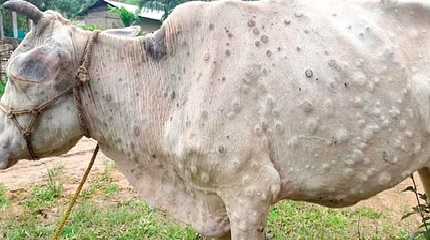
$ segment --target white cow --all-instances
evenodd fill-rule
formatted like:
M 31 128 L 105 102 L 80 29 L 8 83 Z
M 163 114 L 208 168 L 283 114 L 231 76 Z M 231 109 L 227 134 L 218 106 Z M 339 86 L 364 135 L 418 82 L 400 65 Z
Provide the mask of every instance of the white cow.
M 263 240 L 267 213 L 271 205 L 283 199 L 304 200 L 332 207 L 349 206 L 395 185 L 417 170 L 421 173 L 426 190 L 430 190 L 430 53 L 430 5 L 420 1 L 302 0 L 192 2 L 179 6 L 156 33 L 141 37 L 126 37 L 104 32 L 98 34 L 81 30 L 55 12 L 41 12 L 31 4 L 20 0 L 6 2 L 5 7 L 31 17 L 35 23 L 31 31 L 10 59 L 8 70 L 10 80 L 1 102 L 0 165 L 4 168 L 11 166 L 19 159 L 52 156 L 68 151 L 85 133 L 97 140 L 105 154 L 113 159 L 142 197 L 155 207 L 164 209 L 178 220 L 190 225 L 205 236 L 238 240 Z M 80 86 L 75 78 L 80 65 L 80 80 L 86 77 L 88 81 Z

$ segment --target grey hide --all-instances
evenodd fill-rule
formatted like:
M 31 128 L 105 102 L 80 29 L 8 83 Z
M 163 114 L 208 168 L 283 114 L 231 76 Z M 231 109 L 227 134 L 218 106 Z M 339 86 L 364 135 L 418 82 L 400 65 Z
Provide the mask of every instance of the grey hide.
M 206 236 L 237 240 L 263 240 L 267 212 L 271 205 L 283 199 L 304 200 L 332 207 L 346 207 L 395 185 L 417 170 L 422 174 L 426 189 L 430 190 L 430 148 L 429 144 L 430 128 L 430 5 L 424 1 L 354 0 L 282 0 L 247 2 L 229 0 L 208 3 L 192 2 L 179 6 L 157 32 L 140 37 L 119 36 L 108 32 L 101 33 L 93 51 L 89 86 L 81 93 L 91 135 L 99 142 L 104 153 L 115 161 L 120 169 L 139 193 L 151 206 L 165 210 L 180 222 L 187 224 Z M 17 108 L 31 107 L 56 95 L 73 84 L 85 44 L 92 33 L 78 29 L 57 13 L 49 11 L 44 13 L 11 58 L 8 66 L 9 82 L 1 103 Z M 67 152 L 80 138 L 78 115 L 72 96 L 67 96 L 42 115 L 33 137 L 35 152 L 40 156 L 50 156 Z M 19 159 L 28 157 L 24 141 L 15 126 L 4 114 L 0 112 L 0 164 L 2 168 L 10 167 Z M 23 116 L 18 119 L 24 124 L 30 118 Z

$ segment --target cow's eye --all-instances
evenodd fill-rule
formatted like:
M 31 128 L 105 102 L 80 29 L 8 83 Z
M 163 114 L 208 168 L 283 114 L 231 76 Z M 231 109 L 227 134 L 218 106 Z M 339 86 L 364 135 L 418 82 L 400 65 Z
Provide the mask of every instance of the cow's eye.
M 22 43 L 21 45 L 21 49 L 24 49 L 22 50 L 27 51 L 31 49 L 32 47 L 32 45 L 28 43 Z

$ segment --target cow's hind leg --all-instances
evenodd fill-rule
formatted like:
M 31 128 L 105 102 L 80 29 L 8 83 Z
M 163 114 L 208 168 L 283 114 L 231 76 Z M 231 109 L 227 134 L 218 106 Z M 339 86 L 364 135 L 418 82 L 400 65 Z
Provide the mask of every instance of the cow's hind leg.
M 272 203 L 279 193 L 280 185 L 280 180 L 279 173 L 271 166 L 260 166 L 261 168 L 239 175 L 237 180 L 241 184 L 226 189 L 222 189 L 219 194 L 224 201 L 230 221 L 231 237 L 232 240 L 265 240 L 265 234 L 266 218 Z
M 430 169 L 426 167 L 419 170 L 418 171 L 419 174 L 425 191 L 427 198 L 428 202 L 430 199 Z

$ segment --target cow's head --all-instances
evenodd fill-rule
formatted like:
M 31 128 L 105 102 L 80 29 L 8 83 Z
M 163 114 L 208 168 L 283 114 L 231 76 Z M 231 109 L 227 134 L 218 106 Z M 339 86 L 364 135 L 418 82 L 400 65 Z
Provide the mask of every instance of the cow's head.
M 14 52 L 8 63 L 7 72 L 9 79 L 4 94 L 1 99 L 2 105 L 15 109 L 30 109 L 46 102 L 58 95 L 75 84 L 75 77 L 84 51 L 84 47 L 90 34 L 76 28 L 67 20 L 57 13 L 49 11 L 45 12 L 40 12 L 36 6 L 21 0 L 12 0 L 4 4 L 5 8 L 30 18 L 33 22 L 32 28 L 23 41 Z M 79 115 L 72 94 L 65 94 L 54 104 L 41 114 L 35 124 L 32 136 L 32 143 L 35 154 L 39 157 L 57 155 L 70 149 L 79 139 L 83 134 L 79 126 Z M 0 110 L 0 169 L 9 167 L 16 163 L 18 159 L 30 158 L 26 142 L 16 125 L 4 112 Z M 28 126 L 31 120 L 31 113 L 16 118 L 21 126 Z

